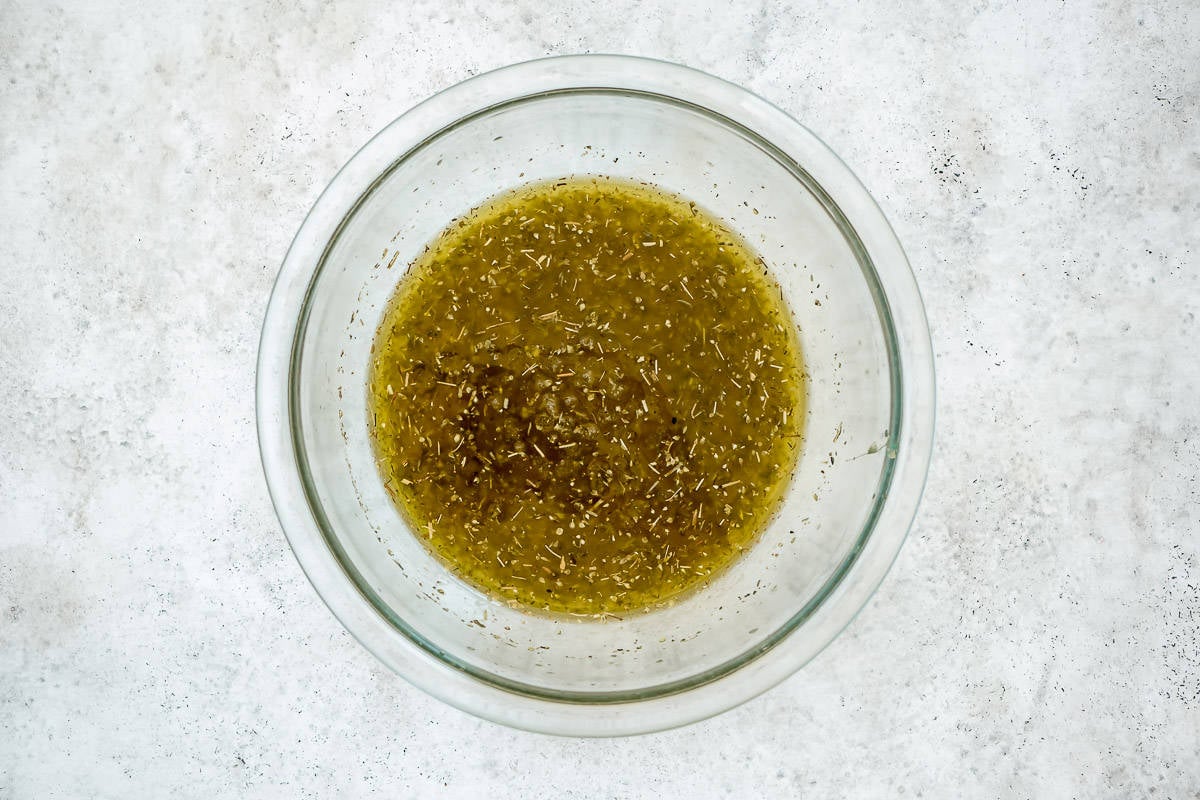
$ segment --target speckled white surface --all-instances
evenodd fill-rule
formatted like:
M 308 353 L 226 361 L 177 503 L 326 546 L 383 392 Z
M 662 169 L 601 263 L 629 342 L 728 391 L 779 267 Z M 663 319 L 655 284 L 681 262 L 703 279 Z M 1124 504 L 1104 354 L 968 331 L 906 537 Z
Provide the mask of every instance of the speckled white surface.
M 1193 3 L 783 5 L 773 2 L 673 6 L 650 2 L 479 4 L 450 0 L 392 8 L 362 3 L 156 5 L 0 3 L 0 798 L 121 797 L 501 797 L 1200 797 L 1200 358 L 1200 9 Z M 435 702 L 384 670 L 339 627 L 302 576 L 270 508 L 257 457 L 252 394 L 257 333 L 272 280 L 291 236 L 324 184 L 368 137 L 425 95 L 482 70 L 543 54 L 581 51 L 638 53 L 684 62 L 751 87 L 815 129 L 859 174 L 892 219 L 924 291 L 939 365 L 939 438 L 927 496 L 910 540 L 882 589 L 847 633 L 806 669 L 760 699 L 704 724 L 634 740 L 560 740 L 498 728 Z

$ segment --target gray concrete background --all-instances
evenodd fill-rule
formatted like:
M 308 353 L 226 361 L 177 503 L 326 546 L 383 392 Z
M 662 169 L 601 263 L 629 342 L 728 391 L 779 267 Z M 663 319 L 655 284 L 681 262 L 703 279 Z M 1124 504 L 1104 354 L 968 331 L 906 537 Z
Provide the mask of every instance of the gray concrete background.
M 1195 4 L 1053 3 L 700 4 L 427 2 L 390 7 L 363 2 L 234 4 L 0 3 L 0 797 L 474 797 L 965 797 L 1200 798 L 1200 402 L 1200 257 L 1200 11 Z M 928 305 L 939 372 L 939 436 L 928 490 L 912 536 L 881 590 L 848 632 L 807 668 L 768 694 L 719 718 L 681 730 L 627 741 L 559 740 L 498 728 L 435 702 L 384 670 L 339 627 L 302 576 L 271 511 L 258 464 L 252 400 L 257 334 L 271 284 L 291 236 L 324 184 L 369 136 L 427 94 L 488 68 L 548 53 L 629 52 L 680 61 L 749 86 L 808 124 L 848 161 L 879 200 L 905 244 Z

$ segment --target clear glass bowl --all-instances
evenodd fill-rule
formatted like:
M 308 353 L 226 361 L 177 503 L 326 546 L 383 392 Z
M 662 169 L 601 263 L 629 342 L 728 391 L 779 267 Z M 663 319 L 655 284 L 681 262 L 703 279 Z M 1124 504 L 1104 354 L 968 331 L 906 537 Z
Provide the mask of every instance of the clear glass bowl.
M 521 728 L 568 735 L 620 735 L 668 728 L 718 713 L 757 695 L 798 669 L 830 642 L 864 605 L 894 560 L 918 505 L 931 452 L 934 410 L 933 361 L 922 303 L 901 247 L 878 207 L 845 165 L 814 135 L 775 107 L 739 87 L 686 67 L 631 57 L 571 56 L 518 64 L 465 81 L 415 107 L 368 142 L 335 177 L 303 223 L 285 259 L 267 310 L 258 365 L 258 425 L 264 468 L 275 507 L 299 563 L 341 623 L 384 663 L 430 694 L 479 716 Z M 499 192 L 530 181 L 574 174 L 601 174 L 649 181 L 697 202 L 729 223 L 761 251 L 794 313 L 807 361 L 810 397 L 805 445 L 782 508 L 753 549 L 713 581 L 669 608 L 600 621 L 526 613 L 490 599 L 451 574 L 411 533 L 381 484 L 367 436 L 365 386 L 369 352 L 378 321 L 405 267 L 450 220 Z

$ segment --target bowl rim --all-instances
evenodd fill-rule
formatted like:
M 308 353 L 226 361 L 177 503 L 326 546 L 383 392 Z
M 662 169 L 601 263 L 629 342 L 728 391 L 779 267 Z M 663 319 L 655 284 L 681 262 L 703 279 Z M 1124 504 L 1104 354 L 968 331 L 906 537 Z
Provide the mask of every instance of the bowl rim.
M 256 398 L 260 454 L 271 500 L 296 559 L 321 598 L 348 631 L 386 665 L 429 694 L 476 716 L 527 730 L 568 735 L 620 735 L 661 730 L 706 718 L 745 702 L 788 677 L 823 650 L 865 606 L 895 560 L 919 505 L 932 452 L 935 402 L 932 346 L 920 293 L 898 240 L 877 204 L 845 164 L 811 132 L 771 103 L 736 85 L 688 67 L 641 57 L 610 55 L 570 55 L 523 62 L 475 76 L 430 97 L 393 121 L 363 146 L 334 177 L 308 213 L 285 256 L 265 314 L 258 359 Z M 709 114 L 751 138 L 814 192 L 857 250 L 864 276 L 873 292 L 888 348 L 892 391 L 891 418 L 876 502 L 854 546 L 810 602 L 754 647 L 697 676 L 629 692 L 555 692 L 501 678 L 447 656 L 397 619 L 349 569 L 307 482 L 303 446 L 298 434 L 295 380 L 312 289 L 341 228 L 378 184 L 408 157 L 453 127 L 502 107 L 565 92 L 598 92 L 651 96 Z M 816 636 L 792 636 L 803 625 L 818 625 Z

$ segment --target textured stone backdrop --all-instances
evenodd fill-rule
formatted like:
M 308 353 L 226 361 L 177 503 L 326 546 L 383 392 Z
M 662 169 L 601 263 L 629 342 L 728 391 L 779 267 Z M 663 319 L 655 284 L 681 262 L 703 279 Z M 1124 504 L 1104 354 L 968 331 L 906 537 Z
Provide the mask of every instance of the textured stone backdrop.
M 0 798 L 345 796 L 570 798 L 645 797 L 1200 797 L 1200 346 L 1200 8 L 1193 3 L 844 3 L 476 2 L 76 3 L 7 2 L 0 16 Z M 845 635 L 802 672 L 761 698 L 707 723 L 631 741 L 560 740 L 502 729 L 437 703 L 384 670 L 338 626 L 302 576 L 269 505 L 257 457 L 252 395 L 257 337 L 270 286 L 290 238 L 322 187 L 368 137 L 421 98 L 470 75 L 517 60 L 565 52 L 628 52 L 683 62 L 748 86 L 798 117 L 844 157 L 882 204 L 906 247 L 926 299 L 938 362 L 940 431 L 928 491 L 912 535 L 881 591 Z

